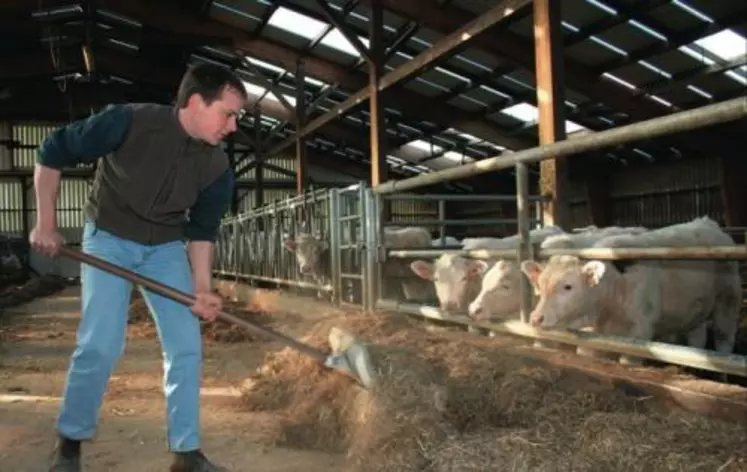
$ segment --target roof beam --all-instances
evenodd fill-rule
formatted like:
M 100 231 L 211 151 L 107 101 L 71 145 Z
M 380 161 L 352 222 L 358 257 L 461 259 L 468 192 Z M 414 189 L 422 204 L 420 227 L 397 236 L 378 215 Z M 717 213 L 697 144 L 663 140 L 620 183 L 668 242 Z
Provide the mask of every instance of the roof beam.
M 32 12 L 37 11 L 47 10 L 75 5 L 79 5 L 82 1 L 64 0 L 45 0 L 41 1 L 37 0 L 3 0 L 0 4 L 0 12 L 19 10 Z M 41 4 L 44 8 L 39 8 Z
M 643 98 L 636 98 L 634 91 L 613 82 L 604 80 L 599 77 L 599 71 L 593 71 L 577 61 L 564 57 L 564 65 L 566 86 L 591 99 L 605 104 L 628 115 L 631 121 L 641 121 L 668 114 L 678 111 L 657 102 Z M 405 18 L 417 19 L 422 25 L 442 33 L 447 33 L 457 28 L 466 21 L 474 17 L 470 12 L 453 6 L 438 7 L 434 1 L 429 2 L 430 8 L 424 8 L 424 0 L 383 0 L 386 9 Z M 534 64 L 535 58 L 532 41 L 510 31 L 504 30 L 494 30 L 475 38 L 473 46 L 500 59 L 506 59 L 534 73 Z M 680 136 L 670 136 L 665 139 L 682 143 L 685 147 L 703 154 L 711 154 L 719 139 L 695 140 L 686 135 Z M 658 42 L 650 51 L 652 53 L 661 52 Z M 362 3 L 369 5 L 371 0 L 362 0 Z
M 200 17 L 176 5 L 171 7 L 158 3 L 152 3 L 141 0 L 108 0 L 107 7 L 151 27 L 168 32 L 172 31 L 190 33 L 194 31 L 213 37 L 229 38 L 233 43 L 233 47 L 236 51 L 289 70 L 294 70 L 299 60 L 303 61 L 307 76 L 332 84 L 337 84 L 348 90 L 360 90 L 368 84 L 367 73 L 349 71 L 339 64 L 310 55 L 302 57 L 297 51 L 265 39 L 256 38 L 252 33 L 217 21 Z M 407 90 L 393 90 L 387 95 L 390 100 L 401 105 L 404 113 L 414 117 L 452 127 L 486 140 L 513 149 L 522 149 L 533 145 L 525 140 L 506 135 L 496 124 L 482 118 L 479 114 L 471 113 L 457 107 L 435 102 L 429 98 Z
M 613 83 L 600 81 L 595 74 L 579 63 L 566 57 L 564 61 L 565 65 L 566 81 L 569 87 L 592 99 L 605 103 L 626 113 L 636 120 L 642 120 L 672 112 L 666 107 L 654 102 L 632 101 L 630 91 L 624 87 Z M 405 17 L 416 19 L 424 26 L 441 33 L 449 33 L 474 17 L 472 13 L 454 6 L 439 8 L 433 0 L 427 3 L 433 8 L 424 8 L 424 0 L 382 0 L 389 11 Z M 496 29 L 476 38 L 472 45 L 500 59 L 506 59 L 529 71 L 534 71 L 534 53 L 532 41 L 510 31 Z M 370 0 L 361 0 L 365 4 L 370 4 Z
M 744 23 L 747 19 L 747 6 L 724 18 L 714 19 L 713 23 L 702 23 L 696 26 L 668 37 L 668 41 L 657 41 L 648 46 L 629 52 L 629 54 L 606 62 L 594 68 L 594 73 L 600 74 L 618 69 L 634 62 L 675 49 L 693 42 L 699 39 L 724 30 L 732 26 Z M 632 93 L 634 93 L 623 87 L 618 87 Z M 654 28 L 654 26 L 649 24 L 648 26 Z M 646 23 L 645 19 L 642 23 Z
M 379 82 L 379 93 L 408 79 L 435 65 L 439 61 L 449 57 L 465 47 L 469 41 L 474 40 L 494 25 L 531 0 L 504 0 L 484 14 L 467 22 L 420 54 L 396 69 L 383 75 Z M 311 133 L 357 106 L 371 97 L 372 91 L 370 87 L 364 87 L 343 102 L 326 113 L 311 121 L 304 127 L 295 133 L 301 137 Z M 289 138 L 267 152 L 271 155 L 277 153 L 293 144 L 293 140 Z

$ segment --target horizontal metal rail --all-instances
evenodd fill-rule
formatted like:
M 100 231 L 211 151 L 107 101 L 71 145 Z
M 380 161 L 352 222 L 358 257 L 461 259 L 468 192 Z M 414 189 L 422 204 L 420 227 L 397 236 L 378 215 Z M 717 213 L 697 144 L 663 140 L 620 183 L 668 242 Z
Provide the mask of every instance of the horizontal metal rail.
M 448 316 L 436 308 L 384 299 L 378 299 L 376 305 L 379 309 L 402 312 L 476 328 L 529 338 L 556 342 L 654 360 L 716 372 L 747 377 L 747 356 L 732 354 L 724 354 L 713 351 L 666 343 L 582 332 L 554 330 L 535 328 L 518 320 L 499 323 L 479 323 L 465 317 Z
M 512 219 L 440 219 L 418 220 L 409 224 L 420 226 L 436 226 L 440 225 L 453 226 L 462 226 L 469 225 L 474 226 L 495 225 L 516 224 L 518 219 Z M 382 226 L 402 226 L 402 222 L 393 221 L 395 222 L 390 222 L 382 223 Z M 540 220 L 529 220 L 536 222 Z
M 471 194 L 424 194 L 402 193 L 396 194 L 387 194 L 382 198 L 392 201 L 399 200 L 422 201 L 433 201 L 435 200 L 450 201 L 485 202 L 491 201 L 508 202 L 513 202 L 517 200 L 516 195 L 493 195 Z M 543 196 L 536 195 L 529 196 L 528 200 L 534 202 L 543 202 L 552 200 L 549 196 Z
M 282 285 L 293 286 L 325 291 L 330 293 L 333 289 L 331 285 L 322 285 L 304 282 L 256 275 L 248 274 L 240 274 L 232 272 L 219 270 L 214 270 L 213 274 L 228 277 L 233 277 L 238 279 L 255 280 Z
M 534 163 L 549 159 L 572 155 L 630 142 L 653 138 L 668 134 L 677 133 L 739 119 L 747 116 L 747 97 L 740 97 L 718 103 L 680 112 L 598 132 L 590 132 L 574 139 L 569 139 L 512 153 L 508 153 L 470 163 L 401 180 L 389 180 L 374 188 L 374 192 L 382 195 L 465 178 L 513 167 L 518 163 Z
M 623 248 L 562 248 L 542 249 L 535 253 L 535 258 L 541 259 L 559 255 L 570 255 L 585 259 L 612 260 L 643 259 L 660 260 L 709 260 L 713 259 L 724 260 L 736 260 L 747 259 L 747 246 L 734 246 L 675 247 Z M 517 249 L 451 250 L 435 249 L 394 249 L 387 251 L 388 257 L 400 258 L 423 257 L 421 258 L 438 257 L 444 254 L 456 255 L 478 259 L 517 258 Z

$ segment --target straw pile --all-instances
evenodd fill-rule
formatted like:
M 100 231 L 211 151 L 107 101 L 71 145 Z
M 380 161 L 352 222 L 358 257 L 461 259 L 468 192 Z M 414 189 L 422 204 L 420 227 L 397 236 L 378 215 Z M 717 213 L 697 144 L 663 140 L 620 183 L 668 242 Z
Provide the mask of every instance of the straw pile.
M 221 343 L 232 343 L 248 341 L 259 339 L 253 334 L 242 328 L 220 320 L 210 323 L 200 319 L 202 334 L 204 338 Z M 137 326 L 141 334 L 152 337 L 156 335 L 154 323 L 147 304 L 138 290 L 133 290 L 129 311 L 128 324 Z M 223 310 L 257 324 L 266 324 L 271 320 L 267 312 L 259 311 L 230 300 L 223 299 Z
M 242 406 L 258 413 L 264 440 L 270 445 L 345 453 L 347 458 L 346 470 L 361 471 L 580 471 L 719 470 L 723 472 L 747 471 L 746 428 L 682 413 L 671 413 L 645 399 L 629 397 L 612 386 L 580 374 L 569 374 L 496 349 L 489 340 L 464 333 L 428 333 L 400 314 L 393 316 L 347 314 L 340 318 L 320 322 L 303 340 L 327 352 L 327 334 L 335 325 L 368 342 L 380 383 L 369 392 L 343 374 L 323 368 L 318 363 L 288 349 L 268 354 L 264 363 L 243 387 Z

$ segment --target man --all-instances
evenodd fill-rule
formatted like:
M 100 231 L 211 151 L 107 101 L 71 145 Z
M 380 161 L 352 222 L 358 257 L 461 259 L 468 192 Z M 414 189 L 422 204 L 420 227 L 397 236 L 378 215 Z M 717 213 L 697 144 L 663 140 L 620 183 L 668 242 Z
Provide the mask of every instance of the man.
M 89 199 L 84 209 L 86 219 L 82 243 L 82 251 L 196 296 L 195 306 L 187 307 L 147 291 L 143 293 L 153 315 L 164 354 L 164 390 L 167 406 L 168 446 L 175 454 L 171 472 L 226 471 L 207 460 L 200 450 L 199 410 L 202 352 L 199 316 L 211 322 L 221 307 L 221 299 L 212 292 L 212 253 L 217 230 L 233 194 L 233 176 L 227 157 L 218 144 L 238 127 L 236 121 L 247 97 L 243 84 L 231 71 L 214 65 L 200 65 L 188 69 L 180 85 L 175 106 L 151 104 L 112 105 L 86 119 L 74 122 L 54 132 L 40 145 L 34 177 L 38 219 L 29 239 L 33 248 L 54 257 L 62 243 L 55 216 L 61 169 L 100 159 Z M 111 373 L 124 348 L 131 283 L 86 265 L 81 266 L 82 314 L 56 427 L 60 437 L 51 471 L 66 472 L 80 471 L 80 441 L 93 439 L 100 405 Z

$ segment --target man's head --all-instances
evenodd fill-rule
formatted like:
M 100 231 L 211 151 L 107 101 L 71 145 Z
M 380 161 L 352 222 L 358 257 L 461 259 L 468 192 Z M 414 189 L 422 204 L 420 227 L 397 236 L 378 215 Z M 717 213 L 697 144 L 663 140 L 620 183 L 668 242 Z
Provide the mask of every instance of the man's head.
M 198 64 L 190 67 L 185 74 L 177 91 L 176 105 L 179 110 L 180 121 L 189 135 L 197 139 L 216 145 L 227 135 L 235 131 L 237 127 L 237 120 L 244 106 L 247 96 L 246 89 L 240 79 L 230 69 L 212 64 Z

